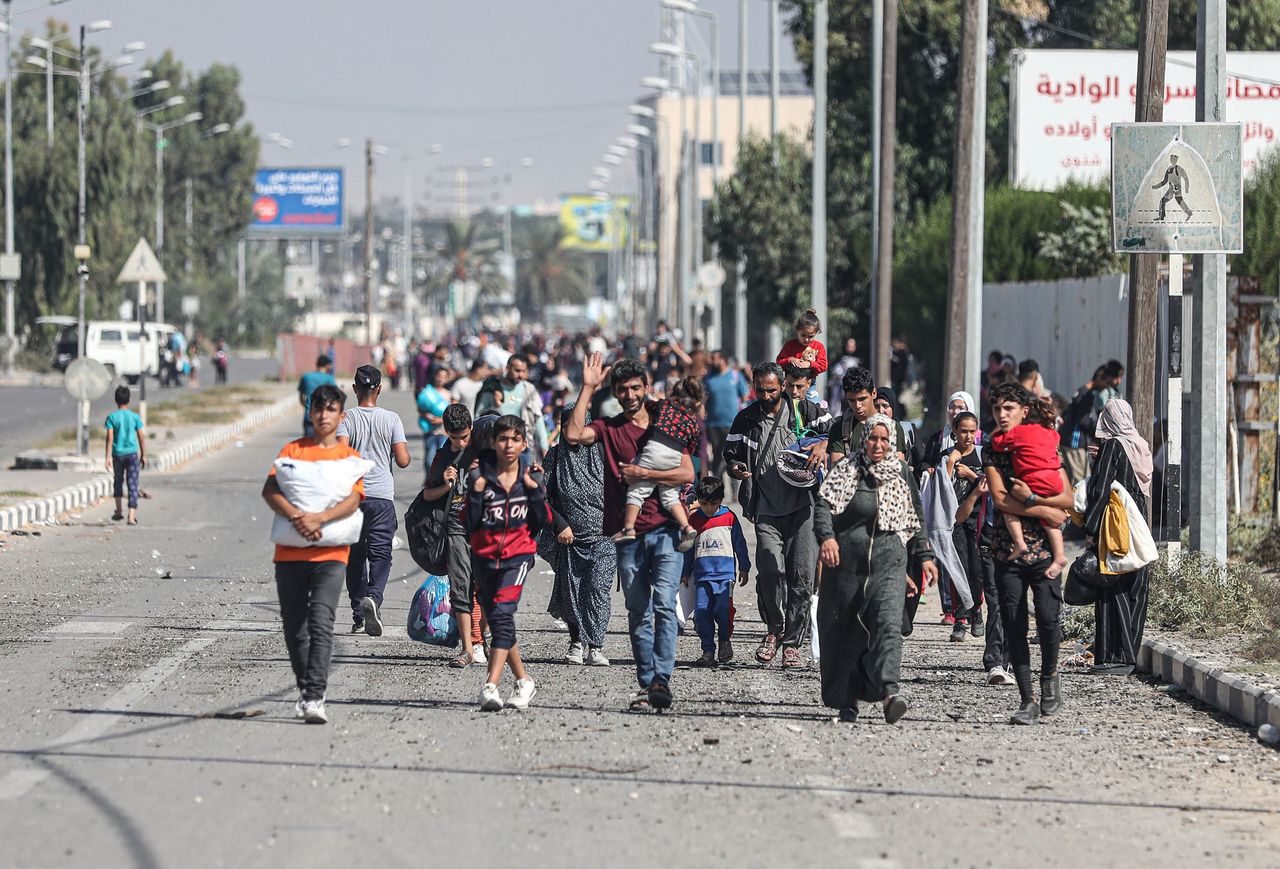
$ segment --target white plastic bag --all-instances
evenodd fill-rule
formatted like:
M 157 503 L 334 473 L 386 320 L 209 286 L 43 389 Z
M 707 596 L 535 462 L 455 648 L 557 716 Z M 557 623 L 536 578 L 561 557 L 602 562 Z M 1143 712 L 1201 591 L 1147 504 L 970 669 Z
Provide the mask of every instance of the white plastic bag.
M 1123 555 L 1108 555 L 1106 559 L 1106 572 L 1113 574 L 1121 574 L 1133 572 L 1157 560 L 1159 556 L 1158 550 L 1146 520 L 1128 491 L 1118 483 L 1112 482 L 1112 491 L 1118 494 L 1125 507 L 1128 522 L 1130 538 L 1128 552 Z
M 815 665 L 819 664 L 820 660 L 820 650 L 817 619 L 818 599 L 818 593 L 811 596 L 810 615 L 811 648 L 812 660 Z
M 676 615 L 677 623 L 682 633 L 689 620 L 694 614 L 696 602 L 696 584 L 691 578 L 687 584 L 682 582 L 679 586 L 676 602 Z
M 274 463 L 277 483 L 285 497 L 292 505 L 306 512 L 316 512 L 329 509 L 350 495 L 355 484 L 374 466 L 368 459 L 352 456 L 343 459 L 319 461 L 306 461 L 290 458 L 279 458 Z M 275 515 L 271 531 L 271 541 L 277 544 L 296 547 L 322 547 L 348 545 L 358 542 L 363 524 L 363 513 L 358 510 L 348 516 L 322 525 L 322 535 L 318 540 L 310 541 L 300 535 L 285 516 Z

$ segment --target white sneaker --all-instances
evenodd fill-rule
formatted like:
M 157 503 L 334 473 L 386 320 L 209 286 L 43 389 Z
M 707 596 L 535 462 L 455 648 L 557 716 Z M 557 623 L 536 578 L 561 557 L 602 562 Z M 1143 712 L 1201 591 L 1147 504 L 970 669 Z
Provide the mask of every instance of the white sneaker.
M 987 674 L 987 684 L 1004 686 L 1017 684 L 1015 678 L 1001 666 L 997 666 L 990 669 Z
M 568 647 L 568 651 L 565 657 L 566 662 L 572 664 L 580 665 L 584 664 L 584 647 L 582 643 L 578 642 L 571 642 Z
M 532 677 L 515 681 L 515 688 L 507 700 L 507 705 L 520 710 L 527 709 L 531 701 L 536 694 L 536 685 Z
M 481 711 L 498 711 L 502 709 L 504 704 L 498 690 L 497 686 L 491 683 L 486 683 L 482 689 L 480 697 L 480 707 Z
M 294 708 L 294 717 L 297 719 L 303 719 L 305 716 L 305 701 L 300 694 Z
M 596 666 L 605 667 L 610 666 L 610 661 L 603 653 L 601 649 L 593 647 L 588 650 L 585 662 L 588 666 Z
M 564 620 L 557 618 L 552 618 L 551 621 L 552 626 L 558 630 L 564 631 L 568 631 L 568 624 Z
M 488 660 L 482 644 L 478 644 L 473 646 L 471 658 L 474 664 L 483 665 L 487 665 Z
M 309 700 L 303 702 L 303 715 L 304 719 L 307 724 L 323 724 L 327 723 L 327 715 L 325 709 L 325 700 L 323 697 L 317 700 Z

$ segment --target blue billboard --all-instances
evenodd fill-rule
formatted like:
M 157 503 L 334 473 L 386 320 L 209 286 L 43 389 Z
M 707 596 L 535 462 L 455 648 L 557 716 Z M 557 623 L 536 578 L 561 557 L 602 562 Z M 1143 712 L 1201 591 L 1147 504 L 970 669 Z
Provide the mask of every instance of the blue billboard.
M 256 174 L 250 229 L 294 230 L 312 232 L 339 231 L 343 230 L 343 170 L 339 168 L 280 168 L 276 169 L 259 169 Z

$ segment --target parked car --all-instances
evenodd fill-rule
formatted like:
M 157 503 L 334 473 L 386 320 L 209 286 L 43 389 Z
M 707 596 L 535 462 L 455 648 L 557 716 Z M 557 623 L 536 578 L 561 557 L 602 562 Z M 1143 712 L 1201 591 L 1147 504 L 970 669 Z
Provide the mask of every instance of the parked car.
M 136 321 L 87 321 L 86 326 L 86 356 L 101 362 L 113 377 L 120 376 L 131 384 L 136 383 L 141 370 L 151 377 L 158 377 L 161 370 L 160 348 L 168 346 L 169 338 L 178 329 L 172 325 L 163 323 L 146 323 L 146 343 L 140 341 L 139 325 Z M 78 355 L 78 331 L 76 318 L 64 316 L 48 316 L 37 319 L 37 324 L 57 326 L 60 330 L 54 344 L 54 354 L 50 364 L 56 370 L 64 370 Z

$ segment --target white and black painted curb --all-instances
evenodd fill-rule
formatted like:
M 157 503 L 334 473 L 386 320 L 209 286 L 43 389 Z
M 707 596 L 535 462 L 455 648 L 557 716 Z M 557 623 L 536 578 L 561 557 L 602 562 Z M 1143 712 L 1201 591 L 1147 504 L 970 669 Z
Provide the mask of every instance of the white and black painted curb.
M 1167 682 L 1181 687 L 1194 697 L 1254 727 L 1268 723 L 1280 728 L 1280 693 L 1273 689 L 1264 689 L 1240 677 L 1200 661 L 1189 654 L 1158 641 L 1144 640 L 1139 657 L 1139 668 Z
M 0 510 L 0 531 L 9 531 L 29 524 L 48 521 L 64 513 L 91 506 L 110 494 L 113 481 L 109 475 L 102 474 L 44 497 L 28 500 Z M 205 434 L 152 456 L 148 461 L 147 470 L 165 471 L 170 470 L 204 453 L 219 447 L 252 429 L 278 418 L 299 407 L 296 396 L 292 395 L 252 412 L 229 424 L 213 429 Z

